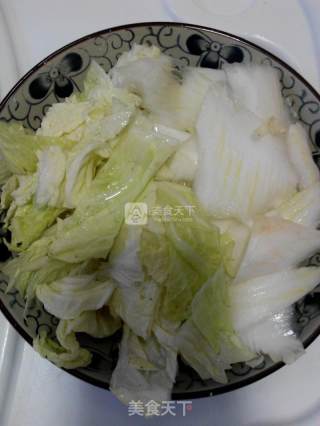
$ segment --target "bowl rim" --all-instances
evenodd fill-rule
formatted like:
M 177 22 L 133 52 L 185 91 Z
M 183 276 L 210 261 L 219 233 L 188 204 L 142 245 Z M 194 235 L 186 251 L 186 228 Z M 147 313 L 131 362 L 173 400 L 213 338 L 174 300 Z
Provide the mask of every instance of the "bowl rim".
M 51 53 L 36 64 L 20 78 L 3 98 L 0 104 L 0 113 L 4 108 L 8 101 L 15 92 L 24 84 L 27 79 L 39 69 L 57 56 L 75 46 L 90 39 L 118 31 L 123 30 L 151 26 L 166 26 L 186 28 L 197 30 L 203 30 L 207 32 L 224 36 L 234 41 L 238 41 L 264 54 L 277 62 L 293 74 L 296 78 L 302 82 L 320 103 L 320 94 L 303 76 L 290 65 L 276 55 L 270 52 L 266 49 L 247 39 L 237 35 L 221 30 L 201 25 L 174 21 L 147 21 L 121 25 L 99 30 L 76 39 Z M 229 383 L 217 388 L 195 391 L 177 392 L 173 391 L 171 397 L 174 400 L 184 400 L 201 398 L 226 393 L 241 388 L 259 381 L 286 365 L 282 362 L 277 362 L 266 369 L 250 377 L 246 377 L 234 383 Z M 33 340 L 31 337 L 17 321 L 4 304 L 0 292 L 0 310 L 15 330 L 28 344 L 33 345 Z M 59 370 L 63 370 L 69 374 L 83 381 L 100 388 L 110 390 L 110 384 L 89 376 L 78 370 L 67 370 L 59 367 Z M 303 343 L 305 349 L 312 344 L 315 339 L 320 335 L 320 324 Z

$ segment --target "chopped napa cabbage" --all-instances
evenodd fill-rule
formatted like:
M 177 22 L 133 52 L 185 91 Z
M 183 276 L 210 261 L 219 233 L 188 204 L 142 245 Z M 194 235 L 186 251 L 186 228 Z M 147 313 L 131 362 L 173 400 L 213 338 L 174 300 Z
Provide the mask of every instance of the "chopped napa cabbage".
M 202 207 L 191 189 L 182 185 L 171 183 L 157 182 L 157 200 L 160 206 L 172 206 L 172 218 L 164 222 L 165 230 L 168 239 L 180 256 L 196 271 L 207 280 L 218 267 L 221 261 L 222 254 L 220 250 L 219 231 L 217 227 L 210 223 L 207 212 Z M 164 210 L 164 219 L 166 213 Z
M 238 106 L 232 99 L 225 97 L 219 97 L 214 91 L 209 91 L 203 103 L 197 124 L 199 159 L 194 185 L 194 189 L 201 202 L 218 218 L 230 217 L 243 221 L 247 221 L 256 215 L 266 212 L 295 193 L 298 179 L 288 157 L 285 141 L 278 137 L 270 135 L 266 135 L 257 140 L 253 133 L 259 122 L 258 118 L 252 113 Z
M 64 187 L 60 190 L 64 192 L 63 205 L 66 207 L 71 208 L 75 206 L 77 201 L 84 192 L 88 191 L 94 178 L 96 169 L 98 162 L 98 158 L 95 154 L 95 151 L 103 146 L 104 144 L 97 142 L 98 143 L 82 144 L 72 151 L 68 157 L 66 167 Z
M 38 265 L 40 261 L 42 265 L 43 258 L 47 259 L 48 246 L 52 240 L 50 235 L 46 235 L 31 244 L 29 248 L 25 250 L 17 256 L 10 259 L 1 265 L 1 271 L 9 278 L 8 287 L 9 291 L 13 287 L 17 288 L 21 287 L 18 283 L 20 279 L 23 272 L 28 270 L 28 272 L 32 271 L 35 264 Z M 26 282 L 23 284 L 27 284 L 27 280 Z
M 198 161 L 198 156 L 197 145 L 195 139 L 191 137 L 191 138 L 182 144 L 177 151 L 162 167 L 159 171 L 156 177 L 157 180 L 173 181 L 180 182 L 192 182 L 194 179 L 197 167 Z
M 39 135 L 37 135 L 17 124 L 7 124 L 0 121 L 0 152 L 6 163 L 7 167 L 11 173 L 22 174 L 35 172 L 37 167 L 37 152 L 42 149 L 55 145 L 67 148 L 73 147 L 73 142 L 63 138 L 46 137 Z
M 164 318 L 158 315 L 155 321 L 153 326 L 152 331 L 154 335 L 157 339 L 160 344 L 164 346 L 172 349 L 177 351 L 177 333 L 180 326 L 180 322 L 167 320 Z
M 223 271 L 224 270 L 219 270 L 205 283 L 195 296 L 192 302 L 192 318 L 195 324 L 200 329 L 202 333 L 207 339 L 216 352 L 220 351 L 219 344 L 220 333 L 229 332 L 232 326 L 231 319 L 228 320 L 228 287 L 229 283 Z M 212 315 L 215 318 L 212 320 Z
M 141 97 L 143 107 L 154 114 L 165 108 L 167 101 L 165 97 L 172 91 L 176 91 L 179 85 L 178 81 L 174 76 L 172 71 L 173 67 L 170 57 L 162 54 L 156 57 L 149 56 L 137 57 L 129 61 L 120 61 L 119 65 L 113 68 L 111 72 L 112 83 L 119 88 L 126 89 L 137 94 Z
M 73 369 L 81 367 L 85 367 L 91 363 L 92 359 L 92 355 L 87 349 L 81 348 L 75 333 L 81 332 L 97 338 L 103 338 L 108 337 L 115 333 L 121 326 L 121 321 L 117 318 L 111 316 L 107 307 L 103 307 L 96 311 L 88 311 L 84 312 L 79 316 L 73 319 L 60 321 L 56 330 L 57 342 L 51 339 L 45 333 L 41 333 L 33 342 L 33 346 L 38 353 L 60 367 L 68 369 Z
M 4 218 L 4 228 L 10 230 L 12 234 L 10 248 L 15 251 L 21 251 L 42 234 L 48 221 L 54 220 L 56 216 L 51 217 L 52 211 L 47 211 L 37 212 L 33 202 L 33 197 L 36 186 L 36 180 L 35 175 L 12 175 L 3 187 L 1 197 L 1 209 L 6 210 Z M 26 229 L 30 225 L 30 221 L 33 222 L 34 217 L 38 217 L 40 221 L 36 224 L 32 224 L 34 229 Z
M 160 284 L 164 283 L 168 279 L 170 260 L 169 243 L 165 237 L 165 231 L 162 225 L 161 234 L 155 232 L 151 229 L 145 228 L 142 230 L 140 246 L 140 260 L 147 275 Z
M 127 65 L 140 59 L 151 58 L 158 58 L 162 55 L 160 49 L 153 45 L 150 46 L 146 45 L 142 45 L 134 44 L 132 48 L 129 51 L 122 53 L 111 71 L 111 74 L 119 67 Z
M 251 235 L 248 246 L 236 278 L 236 282 L 241 282 L 263 275 L 269 274 L 298 266 L 303 261 L 320 249 L 320 231 L 315 230 L 277 217 L 261 217 L 254 222 Z
M 165 207 L 159 217 L 151 215 L 154 221 L 161 220 L 157 227 L 153 229 L 152 220 L 149 227 L 142 230 L 140 257 L 143 265 L 148 275 L 165 289 L 162 302 L 162 313 L 165 318 L 174 321 L 180 321 L 186 319 L 190 314 L 190 305 L 195 294 L 201 286 L 218 268 L 224 261 L 223 245 L 220 240 L 219 230 L 209 220 L 206 213 L 202 208 L 191 189 L 182 185 L 165 182 L 159 182 L 155 184 L 156 200 L 156 205 Z M 170 215 L 166 218 L 166 210 Z
M 41 127 L 37 131 L 37 135 L 59 137 L 66 134 L 70 133 L 86 120 L 90 111 L 91 106 L 89 102 L 73 103 L 64 102 L 54 104 L 49 108 L 44 117 L 41 123 Z
M 319 182 L 320 178 L 320 173 L 318 168 L 312 158 L 311 151 L 308 142 L 308 138 L 307 133 L 300 123 L 290 125 L 287 136 L 287 141 L 289 156 L 290 160 L 294 166 L 298 174 L 299 178 L 299 188 L 303 190 L 307 188 L 316 182 Z
M 224 86 L 225 80 L 225 73 L 220 70 L 207 70 L 200 68 L 187 67 L 183 72 L 182 77 L 182 82 L 179 87 L 177 93 L 172 93 L 172 100 L 174 111 L 168 110 L 168 114 L 174 112 L 172 123 L 176 122 L 176 127 L 187 129 L 194 129 L 203 101 L 208 90 L 216 86 Z
M 300 267 L 301 262 L 319 248 L 320 191 L 319 172 L 313 162 L 305 130 L 298 124 L 292 124 L 282 98 L 277 71 L 268 66 L 228 64 L 221 70 L 188 67 L 176 68 L 174 60 L 155 47 L 135 45 L 130 51 L 123 53 L 109 75 L 93 60 L 88 67 L 82 90 L 48 109 L 36 134 L 19 125 L 0 122 L 0 172 L 3 240 L 14 254 L 0 269 L 8 283 L 7 292 L 15 287 L 26 300 L 25 315 L 33 301 L 42 303 L 46 311 L 59 321 L 55 337 L 42 332 L 34 339 L 34 347 L 43 356 L 59 366 L 68 369 L 88 367 L 92 360 L 90 349 L 80 346 L 80 332 L 102 340 L 121 330 L 122 337 L 117 365 L 112 374 L 111 389 L 121 401 L 169 401 L 177 370 L 177 353 L 204 379 L 227 384 L 229 371 L 234 363 L 243 362 L 253 367 L 261 361 L 261 354 L 268 354 L 274 362 L 292 362 L 303 353 L 303 345 L 296 334 L 293 304 L 316 287 L 320 280 L 320 268 Z M 143 224 L 133 216 L 135 201 Z
M 160 344 L 153 335 L 146 340 L 141 339 L 131 332 L 127 326 L 124 326 L 118 361 L 117 365 L 112 375 L 110 387 L 112 391 L 123 403 L 127 404 L 133 400 L 138 400 L 143 402 L 144 404 L 151 400 L 161 403 L 162 401 L 169 400 L 177 371 L 176 351 Z
M 151 114 L 153 118 L 163 124 L 183 130 L 189 130 L 193 128 L 196 121 L 203 100 L 208 89 L 213 85 L 220 85 L 225 83 L 225 73 L 220 70 L 209 70 L 187 67 L 182 72 L 181 81 L 173 74 L 173 65 L 171 59 L 152 47 L 137 46 L 135 52 L 125 53 L 121 56 L 116 66 L 111 70 L 112 80 L 115 86 L 128 89 L 138 93 L 142 100 L 142 104 Z M 148 80 L 144 77 L 148 74 Z
M 111 140 L 117 136 L 128 124 L 133 114 L 134 110 L 134 105 L 128 105 L 116 98 L 112 98 L 112 104 L 111 113 L 100 118 L 92 119 L 87 122 L 83 129 L 81 141 L 83 142 L 90 143 L 96 142 L 97 143 L 102 143 Z
M 113 295 L 110 306 L 115 315 L 120 316 L 125 323 L 130 324 L 130 328 L 139 336 L 146 338 L 150 335 L 157 311 L 160 300 L 161 290 L 154 278 L 146 273 L 142 255 L 145 248 L 145 239 L 143 236 L 147 230 L 145 226 L 141 225 L 134 226 L 126 224 L 123 224 L 110 253 L 106 270 L 109 275 L 116 281 L 118 287 Z M 154 201 L 154 186 L 151 182 L 139 198 L 139 202 L 146 202 L 149 209 Z M 161 262 L 161 258 L 159 255 L 156 260 Z
M 282 96 L 280 83 L 278 74 L 276 69 L 266 65 L 246 64 L 234 64 L 224 67 L 227 77 L 228 83 L 237 102 L 256 115 L 263 121 L 267 121 L 271 118 L 277 119 L 286 128 L 289 124 L 289 115 Z
M 168 247 L 168 253 L 165 257 L 169 260 L 167 276 L 163 284 L 165 288 L 161 309 L 161 314 L 167 319 L 174 321 L 182 321 L 190 316 L 190 306 L 195 293 L 201 286 L 203 284 L 204 278 L 191 267 L 174 248 L 171 244 Z
M 175 184 L 164 182 L 150 184 L 144 195 L 138 200 L 147 202 L 150 212 L 147 225 L 141 226 L 135 226 L 123 225 L 120 233 L 110 254 L 109 272 L 118 283 L 120 288 L 116 292 L 116 296 L 113 301 L 127 298 L 136 304 L 137 296 L 141 305 L 139 293 L 147 288 L 152 291 L 153 286 L 157 292 L 156 304 L 145 300 L 145 310 L 148 314 L 150 321 L 145 320 L 146 329 L 150 330 L 156 305 L 159 301 L 159 292 L 156 283 L 164 290 L 161 306 L 163 317 L 175 321 L 180 321 L 187 318 L 190 314 L 190 306 L 195 293 L 224 260 L 223 253 L 225 249 L 217 228 L 209 221 L 190 188 Z M 152 214 L 157 207 L 165 206 L 169 214 L 175 214 L 175 210 L 179 208 L 179 216 L 173 216 L 166 222 L 164 217 L 159 217 Z M 117 314 L 123 318 L 131 327 L 136 327 L 137 320 L 132 319 L 126 320 L 124 314 L 118 309 Z M 133 328 L 136 334 L 141 335 L 141 324 L 137 324 L 140 329 Z M 135 309 L 141 316 L 142 309 Z M 127 301 L 128 307 L 132 304 Z
M 184 142 L 188 141 L 190 137 L 190 133 L 185 131 L 183 131 L 160 124 L 156 124 L 154 128 L 164 136 L 175 139 L 180 142 Z
M 27 131 L 21 126 L 17 124 L 7 124 L 3 122 L 0 122 L 0 149 L 1 155 L 5 161 L 7 166 L 11 173 L 22 174 L 29 172 L 34 172 L 36 169 L 37 161 L 36 152 L 39 148 L 40 140 L 32 135 L 32 133 Z
M 120 229 L 124 215 L 124 207 L 126 202 L 133 201 L 137 198 L 149 181 L 176 148 L 176 140 L 162 136 L 154 130 L 147 119 L 138 118 L 123 136 L 114 149 L 109 161 L 99 170 L 88 192 L 80 199 L 73 215 L 62 221 L 57 237 L 51 247 L 50 254 L 56 258 L 70 262 L 78 262 L 90 258 L 105 258 L 108 254 L 116 236 Z
M 100 107 L 92 112 L 90 118 L 79 127 L 72 132 L 68 134 L 68 138 L 78 141 L 82 145 L 93 144 L 102 144 L 97 151 L 98 155 L 104 158 L 108 158 L 116 141 L 114 140 L 129 123 L 132 116 L 135 110 L 136 105 L 132 102 L 125 103 L 125 100 L 121 100 L 116 97 L 112 97 L 111 102 L 111 106 L 107 108 Z
M 291 305 L 297 301 L 316 286 L 320 280 L 319 268 L 311 267 L 283 271 L 255 278 L 230 287 L 231 312 L 232 312 L 234 326 L 242 342 L 254 352 L 268 354 L 274 362 L 282 361 L 289 364 L 294 361 L 305 351 L 293 328 L 293 309 Z
M 233 318 L 233 323 L 236 330 L 240 335 L 249 331 L 250 327 L 258 323 L 271 315 L 282 311 L 297 301 L 309 292 L 313 290 L 320 282 L 320 268 L 314 267 L 302 267 L 297 269 L 285 270 L 251 279 L 229 287 L 231 307 L 231 311 Z
M 63 209 L 48 207 L 44 207 L 40 208 L 36 207 L 32 201 L 27 204 L 17 207 L 12 218 L 10 220 L 8 227 L 11 233 L 11 241 L 9 245 L 10 249 L 15 252 L 22 252 L 33 242 L 40 238 L 45 230 L 53 224 Z
M 115 291 L 110 304 L 112 311 L 131 327 L 134 333 L 145 338 L 150 335 L 160 298 L 161 291 L 156 281 L 150 278 L 144 271 L 144 266 L 141 258 L 144 248 L 144 239 L 141 235 L 146 231 L 142 225 L 134 226 L 123 224 L 110 253 L 106 270 L 109 275 L 115 280 L 118 288 Z M 148 188 L 153 188 L 151 183 L 146 190 L 145 194 L 151 193 Z M 143 195 L 141 198 L 146 199 Z
M 268 354 L 274 362 L 284 361 L 287 365 L 293 362 L 304 353 L 304 349 L 302 343 L 297 337 L 292 325 L 293 319 L 293 308 L 290 307 L 282 311 L 275 313 L 253 325 L 245 331 L 241 332 L 241 339 L 247 347 L 249 347 L 253 352 Z
M 113 282 L 109 279 L 101 281 L 94 274 L 86 275 L 68 276 L 56 281 L 54 281 L 49 284 L 44 284 L 36 288 L 36 296 L 41 301 L 48 312 L 61 319 L 72 319 L 77 317 L 85 311 L 97 310 L 103 307 L 107 302 L 113 293 L 115 286 Z
M 0 152 L 0 185 L 2 185 L 6 183 L 6 182 L 10 177 L 12 173 L 9 168 L 5 159 Z
M 186 67 L 182 72 L 182 81 L 177 85 L 173 85 L 167 93 L 162 95 L 161 101 L 151 110 L 156 119 L 162 123 L 184 130 L 193 130 L 195 126 L 201 106 L 206 94 L 210 88 L 214 91 L 214 88 L 225 88 L 225 75 L 224 71 L 218 70 L 206 70 L 202 68 L 198 68 Z
M 94 108 L 93 113 L 94 116 L 111 108 L 112 99 L 116 98 L 126 105 L 139 106 L 140 104 L 140 98 L 133 93 L 126 90 L 115 87 L 110 77 L 98 63 L 93 60 L 90 65 L 85 78 L 83 91 L 67 99 L 67 101 L 74 103 L 76 102 L 89 101 Z
M 109 259 L 109 272 L 111 277 L 118 282 L 121 287 L 128 287 L 132 284 L 144 281 L 144 274 L 140 260 L 139 254 L 140 248 L 140 239 L 142 230 L 142 226 L 133 226 L 123 225 L 110 254 Z
M 111 141 L 127 126 L 136 106 L 139 102 L 135 96 L 113 87 L 110 79 L 101 67 L 93 61 L 88 70 L 84 84 L 84 91 L 79 95 L 70 96 L 65 103 L 55 105 L 49 110 L 42 122 L 42 127 L 36 132 L 40 135 L 64 135 L 78 143 L 68 154 L 65 162 L 66 174 L 66 181 L 59 187 L 59 201 L 52 199 L 50 204 L 58 207 L 62 205 L 70 208 L 74 207 L 81 193 L 87 190 L 91 183 L 98 163 L 98 159 L 100 155 L 105 158 L 110 156 L 112 149 Z M 52 187 L 39 177 L 39 181 L 42 186 L 43 192 L 49 194 Z M 56 171 L 48 164 L 46 168 L 49 174 Z M 55 164 L 60 164 L 61 173 L 63 163 L 62 158 L 60 162 L 55 159 Z
M 284 202 L 275 209 L 268 213 L 269 216 L 279 216 L 287 220 L 303 225 L 315 228 L 319 225 L 320 219 L 320 183 L 318 182 L 306 189 L 296 193 L 295 195 Z
M 70 139 L 77 141 L 81 140 L 89 143 L 98 142 L 103 142 L 114 137 L 127 125 L 132 114 L 135 108 L 140 102 L 138 97 L 125 90 L 115 88 L 112 83 L 110 78 L 101 67 L 93 60 L 87 72 L 84 83 L 84 90 L 79 94 L 73 95 L 63 103 L 55 104 L 48 110 L 41 124 L 41 128 L 37 132 L 38 135 L 49 136 L 66 136 Z
M 74 208 L 78 203 L 79 199 L 90 190 L 92 182 L 95 177 L 97 169 L 102 167 L 105 159 L 110 157 L 112 150 L 118 141 L 114 138 L 129 122 L 132 110 L 124 109 L 124 110 L 108 117 L 102 121 L 93 121 L 86 126 L 81 140 L 68 154 L 66 168 L 66 175 L 63 189 L 64 193 L 63 206 L 70 208 Z M 115 101 L 112 106 L 119 103 Z
M 11 175 L 1 189 L 1 209 L 4 210 L 8 209 L 13 200 L 12 193 L 18 188 L 19 184 L 18 178 L 17 175 Z
M 93 337 L 98 338 L 105 338 L 110 336 L 114 334 L 121 326 L 121 320 L 117 317 L 112 316 L 108 307 L 104 305 L 102 308 L 97 310 L 91 311 L 87 311 L 83 312 L 77 317 L 68 320 L 64 320 L 66 327 L 67 333 L 75 332 L 76 333 L 85 333 Z
M 61 205 L 61 185 L 65 177 L 66 165 L 66 157 L 60 146 L 52 146 L 37 153 L 39 159 L 37 177 L 37 185 L 35 197 L 36 204 L 39 208 L 46 206 L 55 207 Z
M 180 354 L 187 364 L 191 366 L 199 375 L 201 379 L 206 380 L 211 378 L 220 383 L 227 383 L 228 381 L 225 370 L 231 367 L 226 360 L 220 357 L 220 356 L 211 346 L 191 320 L 187 320 L 181 327 L 177 336 L 177 343 Z
M 167 244 L 164 238 L 157 248 L 152 249 L 149 247 L 149 252 L 142 253 L 144 265 L 148 265 L 148 273 L 160 282 L 165 289 L 161 309 L 161 313 L 164 317 L 173 321 L 182 321 L 190 315 L 190 305 L 194 295 L 197 290 L 203 283 L 203 277 L 194 270 L 178 253 L 171 244 Z M 157 257 L 157 262 L 151 266 L 152 262 Z M 149 236 L 154 238 L 154 234 L 150 233 Z M 147 247 L 147 243 L 142 247 Z
M 67 326 L 67 322 L 61 320 L 56 331 L 58 342 L 53 340 L 44 333 L 40 334 L 33 342 L 34 349 L 43 357 L 49 360 L 59 367 L 69 369 L 73 369 L 86 366 L 90 364 L 92 360 L 92 356 L 88 350 L 80 347 L 80 345 L 76 338 L 75 333 L 68 333 Z
M 12 200 L 16 206 L 22 206 L 26 204 L 31 201 L 31 199 L 34 194 L 36 190 L 36 175 L 34 174 L 32 175 L 16 175 L 17 180 L 18 184 L 17 188 L 11 193 Z
M 282 123 L 273 117 L 271 117 L 266 121 L 261 123 L 259 127 L 255 129 L 254 133 L 253 134 L 258 141 L 261 137 L 271 134 L 269 135 L 276 136 L 285 136 L 287 132 L 287 126 Z
M 230 355 L 235 354 L 244 360 L 248 360 L 254 357 L 254 354 L 247 350 L 240 342 L 236 335 L 233 323 L 232 313 L 230 309 L 230 298 L 229 294 L 230 280 L 227 276 L 222 267 L 204 284 L 195 296 L 192 302 L 192 311 L 191 318 L 194 324 L 210 345 L 216 354 L 224 353 L 226 346 Z M 230 361 L 230 362 L 236 362 L 241 360 L 239 359 Z
M 225 69 L 216 69 L 200 67 L 192 68 L 194 67 L 187 67 L 186 70 L 187 73 L 190 72 L 194 74 L 197 74 L 207 78 L 212 83 L 217 86 L 225 86 L 227 82 L 226 74 L 224 70 Z
M 48 250 L 54 234 L 53 230 L 49 229 L 45 235 L 32 244 L 24 251 L 17 256 L 9 260 L 1 265 L 1 270 L 8 278 L 8 290 L 14 287 L 19 290 L 22 296 L 26 296 L 30 301 L 35 295 L 35 290 L 39 285 L 48 284 L 69 275 L 72 271 L 72 275 L 87 273 L 85 263 L 80 266 L 64 262 L 48 257 Z
M 146 281 L 142 282 L 136 282 L 127 287 L 118 287 L 115 291 L 110 304 L 112 311 L 112 313 L 120 317 L 125 323 L 129 325 L 132 331 L 137 335 L 146 338 L 150 335 L 160 298 L 160 288 L 154 281 Z
M 237 337 L 233 335 L 232 339 L 224 339 L 223 335 L 219 342 L 220 350 L 216 351 L 209 343 L 200 330 L 196 326 L 190 318 L 182 326 L 179 330 L 176 339 L 178 350 L 182 357 L 199 375 L 203 380 L 212 379 L 220 383 L 227 383 L 228 381 L 226 374 L 226 370 L 230 369 L 233 363 L 249 361 L 255 357 L 255 354 L 246 349 Z
M 226 243 L 230 245 L 230 254 L 227 259 L 225 263 L 225 267 L 229 275 L 233 277 L 237 274 L 247 247 L 249 241 L 250 235 L 250 229 L 245 225 L 237 221 L 228 219 L 230 220 L 214 220 L 213 222 L 219 229 L 223 239 Z
M 83 85 L 84 85 L 83 90 L 67 99 L 71 103 L 76 103 L 80 102 L 87 101 L 91 104 L 103 106 L 105 108 L 110 108 L 112 96 L 113 86 L 109 76 L 104 70 L 97 62 L 92 60 L 86 74 Z

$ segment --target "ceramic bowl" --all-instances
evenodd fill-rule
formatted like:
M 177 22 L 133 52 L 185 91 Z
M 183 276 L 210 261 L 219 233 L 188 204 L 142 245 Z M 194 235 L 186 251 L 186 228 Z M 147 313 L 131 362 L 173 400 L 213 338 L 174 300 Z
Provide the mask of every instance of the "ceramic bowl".
M 176 23 L 142 23 L 108 29 L 84 37 L 51 54 L 32 69 L 18 82 L 1 103 L 0 108 L 0 119 L 10 122 L 20 122 L 28 128 L 35 130 L 40 126 L 42 118 L 49 106 L 82 89 L 83 80 L 91 60 L 95 60 L 107 71 L 114 65 L 121 53 L 130 49 L 134 43 L 146 43 L 156 45 L 166 54 L 172 56 L 177 67 L 188 65 L 201 67 L 220 68 L 225 64 L 238 62 L 264 64 L 268 64 L 277 69 L 282 88 L 282 94 L 298 118 L 306 128 L 308 132 L 315 162 L 320 165 L 320 96 L 298 73 L 281 60 L 257 45 L 227 33 L 195 25 Z M 281 363 L 274 363 L 266 356 L 259 366 L 252 368 L 245 364 L 235 364 L 228 374 L 229 383 L 225 385 L 211 380 L 201 380 L 195 372 L 180 361 L 179 370 L 172 397 L 177 399 L 201 397 L 225 392 L 248 384 L 258 380 L 282 367 Z M 24 318 L 24 302 L 16 290 L 5 293 L 7 283 L 3 281 L 0 284 L 0 307 L 3 313 L 24 339 L 30 343 L 41 330 L 45 330 L 52 335 L 57 325 L 57 319 L 47 313 L 40 304 L 33 305 Z M 117 361 L 119 337 L 116 333 L 112 338 L 96 340 L 85 335 L 78 336 L 82 345 L 93 353 L 93 361 L 90 366 L 69 372 L 75 376 L 100 387 L 108 388 L 111 375 Z M 313 292 L 295 305 L 295 326 L 306 348 L 320 333 L 320 293 Z M 308 264 L 320 265 L 320 253 L 309 259 Z M 7 256 L 4 249 L 2 256 Z

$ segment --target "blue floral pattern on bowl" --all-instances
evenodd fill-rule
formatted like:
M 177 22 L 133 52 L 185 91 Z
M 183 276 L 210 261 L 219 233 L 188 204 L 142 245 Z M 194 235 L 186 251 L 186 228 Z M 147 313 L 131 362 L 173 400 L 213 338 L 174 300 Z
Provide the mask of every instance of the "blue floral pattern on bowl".
M 45 59 L 21 79 L 3 101 L 0 107 L 0 119 L 8 122 L 18 121 L 28 128 L 35 130 L 40 126 L 42 118 L 48 107 L 81 90 L 85 73 L 92 59 L 96 60 L 107 72 L 114 65 L 121 53 L 130 49 L 134 43 L 144 43 L 156 45 L 165 53 L 172 56 L 177 69 L 186 65 L 216 68 L 223 68 L 226 63 L 242 62 L 249 63 L 267 63 L 278 70 L 283 95 L 293 112 L 306 128 L 308 132 L 315 162 L 320 166 L 320 97 L 306 81 L 283 62 L 263 49 L 237 37 L 218 31 L 193 25 L 173 23 L 145 23 L 125 26 L 99 32 L 85 37 L 66 46 Z M 253 368 L 245 364 L 235 364 L 229 374 L 229 382 L 226 386 L 210 380 L 203 380 L 189 367 L 180 360 L 179 371 L 173 393 L 174 398 L 191 398 L 211 395 L 228 391 L 253 382 L 278 369 L 282 364 L 275 364 L 266 356 L 257 367 Z M 29 343 L 39 331 L 44 330 L 53 335 L 57 324 L 57 319 L 47 313 L 39 303 L 35 303 L 24 317 L 24 301 L 16 290 L 6 291 L 7 284 L 3 279 L 0 283 L 0 308 L 12 324 Z M 78 336 L 82 344 L 93 352 L 93 361 L 90 366 L 72 371 L 71 374 L 91 383 L 108 389 L 112 371 L 117 361 L 120 334 L 116 333 L 112 338 L 98 340 L 85 335 Z M 309 345 L 320 333 L 320 293 L 315 291 L 296 304 L 296 329 L 300 334 L 305 346 Z M 320 265 L 320 253 L 308 260 L 311 265 Z M 3 256 L 9 254 L 3 250 Z

